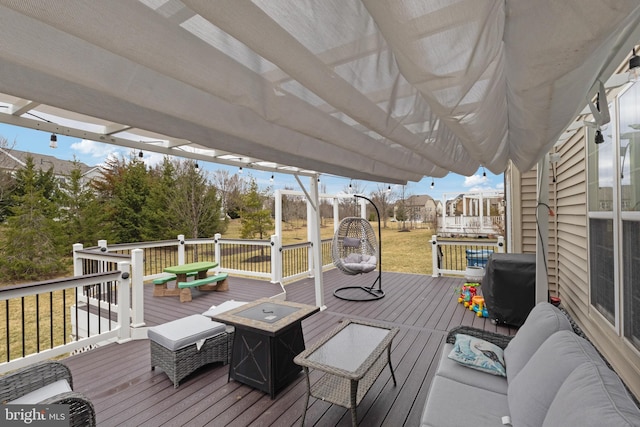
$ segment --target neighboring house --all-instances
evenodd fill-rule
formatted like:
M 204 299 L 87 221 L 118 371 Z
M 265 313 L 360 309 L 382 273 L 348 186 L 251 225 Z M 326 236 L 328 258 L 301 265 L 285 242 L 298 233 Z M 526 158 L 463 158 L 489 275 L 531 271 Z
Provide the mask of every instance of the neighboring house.
M 0 171 L 4 171 L 12 173 L 26 165 L 27 157 L 32 157 L 36 169 L 46 171 L 52 168 L 55 177 L 61 182 L 67 181 L 72 171 L 76 166 L 74 162 L 66 160 L 62 160 L 52 156 L 33 153 L 11 149 L 0 148 Z M 89 166 L 80 162 L 76 162 L 82 173 L 82 181 L 87 182 L 100 174 L 100 166 Z
M 435 211 L 429 211 L 427 207 L 432 207 L 433 203 L 433 198 L 428 195 L 413 195 L 405 199 L 405 206 L 408 221 L 417 222 L 426 222 L 434 219 Z
M 548 181 L 549 205 L 555 214 L 549 217 L 548 252 L 545 258 L 551 294 L 560 296 L 563 305 L 577 321 L 635 394 L 640 397 L 640 104 L 640 84 L 625 84 L 610 91 L 607 96 L 612 122 L 602 129 L 603 143 L 595 144 L 596 129 L 584 121 L 594 121 L 590 116 L 579 117 L 572 135 L 555 146 L 552 151 L 557 156 L 550 163 Z M 524 173 L 511 169 L 505 173 L 510 203 L 507 215 L 509 225 L 508 251 L 519 253 L 536 253 L 537 230 L 536 225 L 540 210 L 547 207 L 539 203 L 537 184 L 540 180 L 535 169 Z
M 485 191 L 481 192 L 475 192 L 461 193 L 454 196 L 443 194 L 444 205 L 447 208 L 441 208 L 437 223 L 437 231 L 439 236 L 450 237 L 458 236 L 471 237 L 497 235 L 504 235 L 504 193 L 500 191 Z
M 430 195 L 412 195 L 404 200 L 404 209 L 406 213 L 406 221 L 417 224 L 424 223 L 430 223 L 434 225 L 442 208 L 441 202 L 434 200 Z M 403 203 L 401 200 L 393 207 L 394 216 L 391 221 L 393 222 L 398 220 L 398 212 L 400 208 L 400 203 Z

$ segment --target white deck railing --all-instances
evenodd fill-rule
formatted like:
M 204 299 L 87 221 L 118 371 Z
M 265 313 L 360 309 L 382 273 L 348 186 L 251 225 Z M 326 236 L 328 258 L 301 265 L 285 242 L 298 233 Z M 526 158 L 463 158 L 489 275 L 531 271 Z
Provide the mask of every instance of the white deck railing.
M 130 314 L 130 285 L 129 262 L 117 262 L 117 269 L 113 271 L 42 282 L 11 286 L 0 289 L 0 302 L 6 311 L 0 320 L 0 329 L 5 332 L 0 373 L 3 373 L 64 354 L 96 345 L 103 342 L 118 341 L 123 342 L 131 339 L 129 318 Z M 106 309 L 109 313 L 106 317 L 108 326 L 104 321 L 105 316 L 87 316 L 80 314 L 79 305 L 88 303 L 97 306 L 104 306 L 98 295 L 106 291 L 113 294 L 115 302 Z M 14 331 L 20 328 L 22 332 L 21 340 L 17 340 Z M 77 325 L 69 326 L 69 318 L 76 316 Z M 82 338 L 78 332 L 82 328 L 90 333 Z
M 500 236 L 495 240 L 461 240 L 445 239 L 439 240 L 434 234 L 430 241 L 432 248 L 433 277 L 444 276 L 463 276 L 468 274 L 468 267 L 479 267 L 483 268 L 486 263 L 489 254 L 494 252 L 501 253 L 505 252 L 504 238 Z
M 311 242 L 282 246 L 275 235 L 269 241 L 255 240 L 224 239 L 218 234 L 212 239 L 186 239 L 180 235 L 177 240 L 110 245 L 102 239 L 96 247 L 85 249 L 80 243 L 73 246 L 75 277 L 0 289 L 0 301 L 5 301 L 5 311 L 12 307 L 12 300 L 21 301 L 62 289 L 72 290 L 74 301 L 61 303 L 73 311 L 69 316 L 70 330 L 63 342 L 44 349 L 36 348 L 32 353 L 16 358 L 11 355 L 0 363 L 0 373 L 37 361 L 108 341 L 146 338 L 143 287 L 144 282 L 163 275 L 164 267 L 194 261 L 218 261 L 217 270 L 249 277 L 266 279 L 279 284 L 303 277 L 313 277 Z M 433 235 L 433 275 L 464 275 L 467 264 L 465 250 L 483 250 L 504 251 L 504 240 L 479 242 L 439 240 Z M 323 240 L 322 244 L 323 268 L 331 267 L 331 240 Z M 67 321 L 57 320 L 64 331 Z M 275 297 L 287 298 L 283 286 L 282 293 Z M 6 332 L 13 326 L 4 324 Z M 6 315 L 0 322 L 6 323 Z

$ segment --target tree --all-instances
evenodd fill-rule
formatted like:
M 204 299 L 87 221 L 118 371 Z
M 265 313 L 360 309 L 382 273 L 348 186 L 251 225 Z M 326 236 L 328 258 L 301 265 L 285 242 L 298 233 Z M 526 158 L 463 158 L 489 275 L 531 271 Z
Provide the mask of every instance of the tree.
M 178 229 L 181 233 L 195 238 L 202 237 L 211 237 L 217 233 L 226 231 L 226 222 L 221 216 L 221 200 L 218 196 L 215 187 L 208 184 L 206 173 L 200 169 L 196 168 L 193 161 L 176 162 L 176 179 L 170 193 L 171 197 L 168 207 L 169 215 L 175 222 Z
M 145 240 L 156 240 L 175 239 L 177 235 L 182 233 L 181 228 L 177 223 L 176 218 L 170 208 L 175 190 L 176 182 L 176 167 L 177 161 L 173 161 L 166 155 L 162 164 L 149 171 L 150 178 L 150 186 L 149 195 L 145 204 L 146 215 L 148 219 L 148 225 L 145 231 Z
M 222 204 L 222 209 L 224 213 L 233 219 L 239 218 L 241 210 L 242 210 L 243 196 L 247 190 L 248 184 L 246 179 L 237 174 L 232 175 L 226 170 L 220 169 L 215 171 L 212 180 L 220 195 Z
M 44 195 L 47 186 L 41 172 L 36 172 L 32 158 L 28 157 L 24 168 L 18 170 L 17 177 L 19 184 L 19 192 L 13 195 L 13 204 L 10 208 L 1 248 L 2 256 L 0 260 L 2 264 L 4 273 L 11 279 L 26 279 L 30 280 L 48 278 L 62 270 L 60 243 L 57 237 L 61 234 L 56 220 L 57 212 L 55 204 Z
M 391 197 L 392 197 L 392 192 L 390 191 L 381 184 L 379 184 L 376 191 L 371 193 L 371 199 L 372 201 L 378 209 L 381 217 L 380 219 L 382 222 L 384 228 L 387 228 L 387 223 Z
M 74 243 L 82 243 L 84 246 L 95 242 L 101 237 L 98 233 L 98 217 L 91 208 L 95 199 L 94 194 L 90 186 L 83 182 L 82 172 L 78 161 L 74 161 L 74 166 L 67 180 L 61 183 L 60 204 L 62 208 L 59 212 L 60 223 L 66 239 L 64 245 L 70 249 Z
M 290 225 L 291 229 L 295 229 L 298 224 L 298 220 L 306 218 L 306 204 L 304 196 L 292 195 L 282 195 L 282 221 Z M 293 190 L 293 187 L 285 187 L 285 190 Z
M 132 155 L 128 162 L 123 158 L 109 158 L 101 171 L 101 177 L 95 180 L 93 187 L 97 193 L 96 202 L 102 210 L 100 215 L 103 220 L 101 230 L 103 237 L 116 243 L 143 241 L 150 222 L 149 217 L 149 209 L 144 209 L 150 192 L 150 180 L 144 163 Z
M 408 212 L 406 204 L 406 186 L 403 184 L 401 192 L 401 197 L 396 206 L 397 210 L 396 211 L 396 219 L 401 223 L 401 227 L 400 231 L 410 231 L 407 227 L 406 222 L 408 219 Z
M 347 198 L 340 199 L 339 214 L 341 219 L 342 218 L 350 216 L 354 216 L 359 217 L 360 215 L 359 198 L 351 197 Z M 364 194 L 364 189 L 359 181 L 352 181 L 349 186 L 344 188 L 343 192 L 350 195 L 359 194 Z
M 11 170 L 4 170 L 8 165 L 4 162 L 8 160 L 7 152 L 8 154 L 13 146 L 15 146 L 15 140 L 11 147 L 5 137 L 0 136 L 0 149 L 5 152 L 0 154 L 3 156 L 0 160 L 4 167 L 0 174 L 0 222 L 3 222 L 9 213 L 9 209 L 12 203 L 12 195 L 16 184 L 14 174 Z
M 255 238 L 256 234 L 261 240 L 273 230 L 273 221 L 270 210 L 264 208 L 264 203 L 268 196 L 267 194 L 260 193 L 255 179 L 252 179 L 249 185 L 249 191 L 243 197 L 243 206 L 241 218 L 241 238 Z

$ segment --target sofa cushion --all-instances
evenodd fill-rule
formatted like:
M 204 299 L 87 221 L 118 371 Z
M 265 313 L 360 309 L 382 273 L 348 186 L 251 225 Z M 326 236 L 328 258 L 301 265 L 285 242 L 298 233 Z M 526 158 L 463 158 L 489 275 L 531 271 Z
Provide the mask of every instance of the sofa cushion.
M 454 347 L 447 357 L 465 366 L 494 375 L 502 376 L 506 376 L 505 363 L 502 349 L 494 344 L 478 338 L 463 334 L 456 334 L 456 338 Z
M 208 317 L 198 314 L 196 314 L 165 323 L 148 329 L 148 338 L 168 349 L 174 351 L 196 343 L 199 349 L 206 339 L 225 332 L 227 327 L 224 324 L 213 321 Z
M 514 379 L 544 341 L 555 332 L 562 330 L 572 331 L 571 325 L 567 318 L 559 309 L 548 303 L 542 302 L 535 306 L 528 316 L 525 322 L 505 349 L 504 354 L 507 372 L 507 379 L 509 383 Z
M 541 426 L 549 408 L 556 394 L 566 379 L 577 367 L 586 362 L 605 364 L 595 349 L 589 342 L 570 331 L 559 331 L 547 339 L 534 354 L 516 377 L 508 385 L 508 398 L 512 421 L 514 426 Z
M 461 383 L 437 375 L 432 382 L 421 420 L 421 427 L 435 426 L 440 427 L 483 426 L 502 426 L 502 417 L 510 415 L 506 396 L 480 388 Z M 487 373 L 482 375 L 489 376 Z
M 31 392 L 23 395 L 16 399 L 6 403 L 17 404 L 36 404 L 59 394 L 73 391 L 66 379 L 61 379 L 54 382 L 50 383 Z
M 595 427 L 608 425 L 622 427 L 640 426 L 640 411 L 627 393 L 621 381 L 616 374 L 607 367 L 597 362 L 585 362 L 574 370 L 567 378 L 558 391 L 550 407 L 544 420 L 543 427 L 562 427 L 566 426 Z
M 620 427 L 640 426 L 640 411 L 627 393 L 621 381 L 616 374 L 607 367 L 599 363 L 587 362 L 579 366 L 569 375 L 560 388 L 550 407 L 544 420 L 543 427 L 562 427 L 566 426 L 595 427 L 608 425 Z
M 455 345 L 445 343 L 440 358 L 438 368 L 435 374 L 462 383 L 506 395 L 507 393 L 507 381 L 505 377 L 490 375 L 480 371 L 462 366 L 458 363 L 447 357 Z

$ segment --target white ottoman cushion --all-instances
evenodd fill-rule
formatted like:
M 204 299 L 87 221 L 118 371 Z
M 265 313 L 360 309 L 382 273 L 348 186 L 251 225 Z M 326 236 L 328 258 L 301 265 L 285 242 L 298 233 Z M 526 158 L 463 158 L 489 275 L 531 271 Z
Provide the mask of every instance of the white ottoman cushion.
M 196 314 L 183 318 L 172 321 L 153 327 L 148 330 L 148 335 L 149 339 L 157 343 L 170 350 L 174 351 L 188 346 L 195 343 L 201 345 L 206 339 L 225 332 L 226 328 L 224 324 L 213 321 L 209 318 L 200 314 Z

